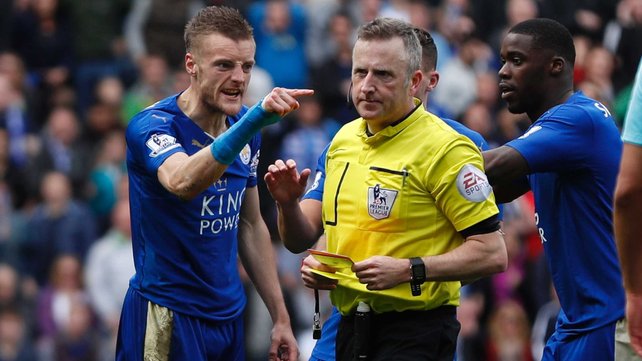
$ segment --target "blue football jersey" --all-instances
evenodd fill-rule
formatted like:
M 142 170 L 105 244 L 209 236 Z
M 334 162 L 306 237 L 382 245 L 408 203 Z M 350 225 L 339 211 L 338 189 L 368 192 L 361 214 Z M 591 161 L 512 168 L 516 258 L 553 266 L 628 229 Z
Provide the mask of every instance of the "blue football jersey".
M 254 136 L 220 178 L 192 200 L 182 200 L 165 189 L 158 180 L 157 170 L 169 156 L 177 152 L 182 152 L 192 155 L 213 142 L 213 137 L 207 134 L 178 108 L 176 95 L 158 102 L 138 114 L 131 120 L 126 133 L 133 247 L 136 272 L 129 285 L 154 303 L 184 314 L 215 321 L 226 321 L 234 319 L 242 313 L 246 300 L 237 267 L 237 235 L 241 208 L 246 188 L 257 186 L 256 171 L 259 154 L 260 136 Z M 227 117 L 229 125 L 234 123 L 248 110 L 244 106 L 239 115 Z
M 535 199 L 535 220 L 545 251 L 550 271 L 562 308 L 558 321 L 557 331 L 564 334 L 573 334 L 599 328 L 624 317 L 624 294 L 613 232 L 612 215 L 613 197 L 622 149 L 622 144 L 618 130 L 608 110 L 604 105 L 577 92 L 564 103 L 549 109 L 519 138 L 507 143 L 524 157 L 532 173 L 527 177 Z

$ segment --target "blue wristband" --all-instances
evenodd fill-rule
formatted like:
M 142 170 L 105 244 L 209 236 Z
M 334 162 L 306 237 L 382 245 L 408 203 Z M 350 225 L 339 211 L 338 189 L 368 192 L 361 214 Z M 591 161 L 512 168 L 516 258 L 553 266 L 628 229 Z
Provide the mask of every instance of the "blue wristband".
M 246 114 L 221 135 L 211 144 L 210 149 L 213 156 L 218 162 L 228 165 L 234 161 L 242 149 L 261 128 L 266 125 L 272 124 L 279 120 L 280 116 L 275 113 L 265 111 L 261 105 L 261 101 L 248 110 Z

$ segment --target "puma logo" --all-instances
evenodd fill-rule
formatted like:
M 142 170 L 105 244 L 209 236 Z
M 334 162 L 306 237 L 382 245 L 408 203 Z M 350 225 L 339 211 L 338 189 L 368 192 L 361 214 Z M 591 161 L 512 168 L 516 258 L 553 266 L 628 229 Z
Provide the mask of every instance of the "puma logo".
M 198 147 L 202 149 L 203 148 L 207 145 L 205 145 L 201 144 L 198 140 L 194 139 L 192 139 L 192 143 L 191 144 Z

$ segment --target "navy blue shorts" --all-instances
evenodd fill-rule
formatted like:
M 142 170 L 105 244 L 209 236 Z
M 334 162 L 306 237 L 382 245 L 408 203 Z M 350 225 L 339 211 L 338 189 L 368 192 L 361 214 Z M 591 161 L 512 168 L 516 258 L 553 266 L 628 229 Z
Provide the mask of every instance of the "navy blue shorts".
M 560 333 L 554 332 L 545 345 L 542 361 L 558 361 L 571 360 L 594 361 L 610 361 L 614 360 L 615 354 L 615 331 L 616 321 L 610 324 L 589 332 L 576 335 L 565 335 L 561 337 Z
M 157 305 L 144 298 L 136 291 L 130 288 L 126 295 L 121 315 L 117 342 L 116 361 L 142 361 L 146 359 L 161 360 L 187 360 L 191 361 L 210 360 L 236 360 L 241 361 L 245 359 L 243 318 L 239 317 L 235 320 L 225 323 L 218 323 L 174 312 L 162 306 Z

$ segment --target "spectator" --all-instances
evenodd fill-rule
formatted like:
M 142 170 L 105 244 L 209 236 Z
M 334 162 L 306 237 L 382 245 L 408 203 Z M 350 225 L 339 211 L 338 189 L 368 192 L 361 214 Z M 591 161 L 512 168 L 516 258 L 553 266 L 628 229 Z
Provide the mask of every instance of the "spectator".
M 128 89 L 124 95 L 122 111 L 122 115 L 123 119 L 129 120 L 137 113 L 148 106 L 172 94 L 173 93 L 170 82 L 168 65 L 165 59 L 159 55 L 149 54 L 138 60 L 140 78 Z
M 481 70 L 487 70 L 490 59 L 490 49 L 483 41 L 468 34 L 460 44 L 456 57 L 451 61 L 443 66 L 443 70 L 440 71 L 443 79 L 440 82 L 440 86 L 436 88 L 432 100 L 438 108 L 445 112 L 444 116 L 450 118 L 458 118 L 462 116 L 468 106 L 474 102 L 477 97 L 477 73 Z
M 269 72 L 273 79 L 275 86 L 289 88 L 304 88 L 308 82 L 308 66 L 305 54 L 305 32 L 306 20 L 304 10 L 300 5 L 283 0 L 268 0 L 264 2 L 255 2 L 248 10 L 248 20 L 253 27 L 256 44 L 256 61 L 259 66 Z
M 183 33 L 185 23 L 203 6 L 205 1 L 199 0 L 138 0 L 133 3 L 124 25 L 127 47 L 132 58 L 139 68 L 144 68 L 145 58 L 154 54 L 164 60 L 171 69 L 181 69 L 183 65 L 184 42 Z
M 78 109 L 82 118 L 87 109 L 94 101 L 94 89 L 98 81 L 105 76 L 115 76 L 125 80 L 130 84 L 134 69 L 128 55 L 123 36 L 123 24 L 130 7 L 130 0 L 62 0 L 62 4 L 69 15 L 72 25 L 72 44 L 74 51 L 73 55 L 75 64 L 73 75 L 78 97 Z
M 115 76 L 109 75 L 98 79 L 94 89 L 94 101 L 90 104 L 101 104 L 99 103 L 107 104 L 118 109 L 122 108 L 125 94 L 125 87 L 121 79 Z
M 510 28 L 520 22 L 537 17 L 539 13 L 538 3 L 534 0 L 508 0 L 504 2 L 505 22 L 500 25 L 495 27 L 489 37 L 489 44 L 495 53 L 498 53 L 500 49 L 501 41 L 507 33 Z
M 50 172 L 44 176 L 41 186 L 41 194 L 43 201 L 37 205 L 27 223 L 27 238 L 22 249 L 23 260 L 26 264 L 28 273 L 41 285 L 45 284 L 52 266 L 53 259 L 63 254 L 72 254 L 80 260 L 84 260 L 89 247 L 96 239 L 95 222 L 88 208 L 82 203 L 72 198 L 70 181 L 67 176 L 59 172 Z
M 306 22 L 307 26 L 306 35 L 306 57 L 311 67 L 317 67 L 331 55 L 334 53 L 332 36 L 329 29 L 332 16 L 343 9 L 345 5 L 343 0 L 310 0 L 301 3 L 305 8 Z M 313 70 L 309 72 L 313 75 Z
M 352 106 L 346 101 L 349 95 L 351 80 L 352 54 L 354 25 L 348 14 L 344 12 L 338 12 L 331 17 L 328 25 L 330 36 L 334 45 L 334 50 L 326 60 L 312 70 L 311 75 L 312 84 L 321 102 L 324 115 L 338 120 L 341 122 L 345 122 L 356 117 L 356 112 Z
M 5 361 L 35 361 L 39 360 L 29 337 L 28 330 L 24 317 L 19 311 L 11 307 L 0 308 L 0 360 Z
M 27 72 L 23 59 L 19 57 L 16 53 L 10 52 L 2 52 L 0 55 L 0 75 L 6 76 L 12 88 L 18 94 L 13 97 L 14 101 L 20 100 L 22 109 L 26 113 L 26 117 L 31 120 L 35 130 L 39 130 L 42 126 L 44 114 L 40 105 L 42 101 L 38 93 L 28 81 Z
M 123 300 L 129 284 L 129 279 L 135 274 L 131 240 L 130 212 L 128 199 L 118 200 L 111 213 L 112 226 L 107 233 L 90 248 L 85 267 L 85 273 L 84 278 L 91 305 L 96 312 L 100 322 L 107 332 L 107 346 L 104 351 L 109 353 L 109 359 L 115 359 L 116 338 Z
M 622 0 L 617 3 L 616 15 L 607 26 L 603 41 L 604 46 L 617 56 L 619 66 L 615 70 L 613 82 L 616 94 L 624 89 L 630 87 L 635 76 L 639 60 L 642 56 L 642 2 L 635 0 Z
M 53 257 L 48 281 L 39 292 L 37 304 L 37 328 L 39 341 L 43 343 L 47 343 L 55 338 L 58 333 L 68 327 L 72 319 L 72 311 L 78 300 L 86 297 L 82 281 L 82 266 L 79 258 L 73 255 L 67 254 L 60 254 Z
M 615 57 L 611 52 L 602 46 L 598 45 L 591 47 L 586 55 L 584 67 L 584 82 L 589 82 L 595 85 L 596 94 L 595 99 L 602 102 L 607 108 L 611 109 L 614 102 L 615 92 L 612 80 L 613 73 L 615 68 Z M 581 87 L 581 83 L 578 85 Z
M 33 155 L 37 140 L 35 138 L 31 121 L 27 113 L 25 101 L 17 90 L 13 86 L 6 75 L 0 74 L 0 128 L 6 131 L 9 140 L 8 147 L 8 154 L 10 163 L 18 169 L 24 169 Z
M 94 166 L 89 176 L 88 183 L 88 193 L 87 195 L 88 203 L 97 221 L 98 229 L 98 233 L 101 234 L 109 228 L 112 210 L 118 198 L 118 187 L 122 180 L 126 175 L 126 148 L 124 131 L 120 130 L 113 130 L 107 134 L 100 144 L 99 149 Z
M 69 108 L 58 107 L 52 111 L 48 118 L 47 123 L 41 134 L 41 141 L 42 145 L 29 166 L 31 191 L 37 190 L 46 173 L 53 171 L 59 172 L 66 175 L 71 182 L 74 195 L 79 196 L 81 195 L 91 162 L 91 154 L 82 146 L 81 137 L 81 130 L 78 118 L 75 112 Z
M 39 89 L 42 98 L 46 99 L 54 89 L 69 82 L 73 63 L 73 58 L 70 23 L 59 5 L 59 0 L 33 0 L 27 10 L 16 14 L 14 21 L 12 39 L 13 48 L 25 62 L 30 78 L 30 82 Z
M 23 267 L 22 260 L 20 256 L 20 245 L 24 242 L 26 231 L 26 217 L 19 211 L 15 209 L 12 198 L 14 196 L 11 189 L 5 180 L 0 180 L 0 262 L 6 262 L 16 267 Z M 0 138 L 3 136 L 0 131 Z
M 484 294 L 471 285 L 467 285 L 462 288 L 460 304 L 457 310 L 457 317 L 461 327 L 457 342 L 457 347 L 456 360 L 461 361 L 477 361 L 480 355 L 485 354 L 485 331 L 484 326 L 481 322 L 483 312 L 486 306 L 486 300 Z
M 12 206 L 19 208 L 23 206 L 28 202 L 29 194 L 28 181 L 31 176 L 28 172 L 28 165 L 31 159 L 35 154 L 40 141 L 29 129 L 30 124 L 23 109 L 23 103 L 17 98 L 18 94 L 12 87 L 7 79 L 6 75 L 0 74 L 0 178 L 11 193 L 9 197 L 12 201 Z
M 461 117 L 461 123 L 470 129 L 477 132 L 485 139 L 492 140 L 495 131 L 495 127 L 490 110 L 486 106 L 486 105 L 480 102 L 474 102 L 466 109 Z M 498 145 L 491 142 L 489 145 L 492 149 Z
M 99 156 L 101 145 L 110 135 L 113 131 L 124 131 L 125 127 L 119 112 L 119 109 L 112 105 L 107 103 L 94 103 L 88 110 L 85 121 L 84 127 L 84 131 L 80 140 L 81 148 L 86 151 L 90 160 L 95 160 Z
M 489 330 L 489 337 L 486 361 L 532 361 L 530 338 L 530 325 L 526 313 L 520 304 L 511 300 L 507 300 L 500 304 L 496 310 L 491 314 L 488 326 Z

